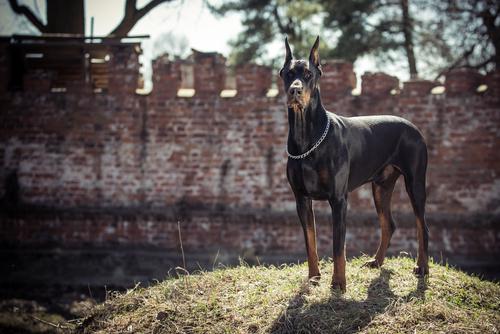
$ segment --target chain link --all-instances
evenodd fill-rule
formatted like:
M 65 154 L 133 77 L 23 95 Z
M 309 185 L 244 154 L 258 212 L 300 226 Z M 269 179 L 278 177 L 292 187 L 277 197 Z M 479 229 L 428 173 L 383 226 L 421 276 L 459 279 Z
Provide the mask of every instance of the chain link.
M 330 124 L 330 118 L 326 113 L 327 119 L 327 124 L 325 129 L 322 135 L 318 141 L 313 145 L 313 147 L 304 153 L 300 155 L 294 155 L 290 154 L 287 146 L 286 150 L 288 157 L 292 159 L 302 159 L 306 157 L 314 151 L 324 140 L 329 130 Z

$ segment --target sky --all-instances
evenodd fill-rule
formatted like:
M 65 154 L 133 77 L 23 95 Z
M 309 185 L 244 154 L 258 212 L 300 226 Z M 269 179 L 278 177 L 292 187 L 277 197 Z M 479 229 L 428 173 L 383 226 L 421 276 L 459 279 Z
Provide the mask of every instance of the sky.
M 170 33 L 175 36 L 186 40 L 189 47 L 200 51 L 209 52 L 216 51 L 226 56 L 230 53 L 229 41 L 235 38 L 242 29 L 240 14 L 230 14 L 223 17 L 215 17 L 207 7 L 203 0 L 176 0 L 159 5 L 137 23 L 128 35 L 149 35 L 150 39 L 143 41 L 143 55 L 140 60 L 146 65 L 143 70 L 146 78 L 146 85 L 151 85 L 148 81 L 151 69 L 150 63 L 153 55 L 153 47 L 156 40 L 163 34 Z M 85 7 L 86 34 L 90 35 L 91 20 L 94 16 L 94 36 L 100 36 L 107 35 L 120 21 L 124 14 L 124 8 L 125 0 L 85 0 Z M 24 18 L 16 17 L 11 10 L 8 4 L 8 0 L 0 0 L 0 35 L 8 35 L 15 33 L 33 33 L 37 32 Z M 358 87 L 359 85 L 359 76 L 366 71 L 378 71 L 377 65 L 371 57 L 364 57 L 357 60 L 354 68 L 358 76 Z M 19 0 L 20 3 L 27 5 L 43 17 L 45 10 L 45 0 Z M 284 50 L 276 44 L 270 47 L 270 56 L 278 55 Z M 392 74 L 406 80 L 405 72 L 399 69 L 393 69 Z M 140 8 L 150 0 L 137 0 L 137 7 Z M 218 0 L 212 0 L 213 4 Z

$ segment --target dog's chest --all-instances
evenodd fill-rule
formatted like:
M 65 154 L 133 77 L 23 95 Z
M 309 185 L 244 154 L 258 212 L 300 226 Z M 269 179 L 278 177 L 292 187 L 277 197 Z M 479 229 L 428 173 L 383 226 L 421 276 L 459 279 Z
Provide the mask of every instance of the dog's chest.
M 293 188 L 308 196 L 318 199 L 325 199 L 329 198 L 332 181 L 332 173 L 326 165 L 309 163 L 305 161 L 295 161 L 290 163 L 288 168 L 289 180 Z

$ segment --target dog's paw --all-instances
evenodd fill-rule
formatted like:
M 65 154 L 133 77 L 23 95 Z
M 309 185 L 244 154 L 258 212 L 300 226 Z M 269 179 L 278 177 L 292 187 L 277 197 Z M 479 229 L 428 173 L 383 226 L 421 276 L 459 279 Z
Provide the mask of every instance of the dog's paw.
M 313 286 L 318 286 L 320 283 L 321 276 L 320 275 L 316 275 L 316 276 L 309 277 L 309 283 Z
M 416 266 L 413 270 L 413 272 L 416 276 L 421 277 L 423 277 L 429 274 L 429 270 L 428 266 Z
M 346 291 L 346 282 L 338 281 L 332 281 L 331 289 L 334 291 L 339 291 L 337 292 L 345 293 Z
M 368 261 L 362 265 L 362 267 L 375 268 L 380 268 L 381 264 L 380 266 L 379 262 L 375 259 Z

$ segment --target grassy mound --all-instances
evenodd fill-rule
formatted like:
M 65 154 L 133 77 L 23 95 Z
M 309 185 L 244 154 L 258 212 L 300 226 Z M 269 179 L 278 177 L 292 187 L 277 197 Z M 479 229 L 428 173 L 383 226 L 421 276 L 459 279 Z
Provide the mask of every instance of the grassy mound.
M 329 261 L 321 261 L 322 279 L 318 286 L 310 286 L 305 279 L 307 272 L 307 264 L 275 267 L 250 267 L 243 265 L 236 268 L 222 269 L 167 280 L 149 288 L 137 288 L 118 295 L 93 309 L 77 331 L 81 333 L 323 333 L 490 333 L 498 333 L 500 329 L 500 285 L 473 277 L 452 268 L 431 263 L 429 279 L 417 279 L 412 273 L 414 261 L 408 258 L 389 258 L 381 269 L 370 269 L 361 267 L 368 258 L 358 258 L 348 262 L 347 269 L 347 293 L 342 295 L 330 289 L 332 265 Z

